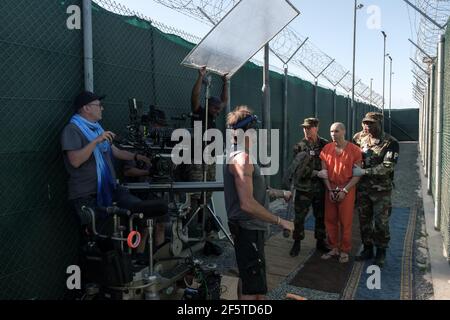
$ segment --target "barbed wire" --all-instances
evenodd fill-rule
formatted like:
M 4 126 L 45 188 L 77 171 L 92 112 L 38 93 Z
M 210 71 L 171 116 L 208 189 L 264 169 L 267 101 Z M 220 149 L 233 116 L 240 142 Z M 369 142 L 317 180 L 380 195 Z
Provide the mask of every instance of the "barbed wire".
M 150 22 L 153 26 L 166 33 L 177 35 L 190 42 L 195 43 L 199 43 L 201 40 L 201 38 L 186 32 L 167 25 L 163 23 L 150 18 L 146 16 L 139 12 L 133 10 L 113 0 L 93 0 L 96 4 L 105 9 L 111 12 L 122 15 L 129 16 L 135 16 L 140 19 Z
M 438 45 L 440 35 L 444 33 L 445 31 L 437 26 L 422 15 L 416 14 L 414 21 L 410 19 L 411 29 L 416 31 L 416 44 L 421 48 L 419 49 L 415 47 L 411 59 L 413 60 L 412 65 L 412 71 L 414 76 L 413 87 L 413 96 L 416 101 L 421 99 L 421 95 L 426 92 L 426 77 L 432 62 L 437 58 L 437 43 Z M 415 6 L 417 7 L 436 22 L 442 26 L 443 26 L 447 23 L 450 16 L 450 0 L 415 0 Z
M 271 51 L 285 64 L 291 59 L 289 62 L 304 69 L 316 80 L 321 77 L 327 80 L 334 87 L 340 86 L 347 92 L 351 91 L 352 87 L 352 74 L 327 54 L 322 51 L 307 38 L 301 35 L 292 28 L 288 27 L 280 32 L 270 43 Z M 153 0 L 156 2 L 190 17 L 196 20 L 209 25 L 216 25 L 240 0 L 215 0 L 211 1 L 197 0 Z M 355 92 L 364 102 L 370 102 L 370 90 L 364 90 L 368 87 L 361 82 L 359 92 L 355 87 Z M 382 102 L 373 98 L 379 95 L 373 91 L 372 94 L 372 100 L 376 106 L 380 107 Z

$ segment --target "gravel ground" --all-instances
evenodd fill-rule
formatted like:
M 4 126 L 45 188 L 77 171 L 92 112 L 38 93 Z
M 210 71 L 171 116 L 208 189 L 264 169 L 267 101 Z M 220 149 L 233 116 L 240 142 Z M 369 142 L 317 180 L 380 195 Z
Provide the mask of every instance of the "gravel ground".
M 415 289 L 414 295 L 414 299 L 419 300 L 428 300 L 433 299 L 433 288 L 431 280 L 431 273 L 429 261 L 429 256 L 425 223 L 424 214 L 422 206 L 422 194 L 420 188 L 421 183 L 420 178 L 420 171 L 417 164 L 418 150 L 417 143 L 402 143 L 400 146 L 400 153 L 399 162 L 396 167 L 395 180 L 395 189 L 393 193 L 393 206 L 398 207 L 411 207 L 414 203 L 418 202 L 417 215 L 417 219 L 414 250 L 415 256 L 413 276 Z

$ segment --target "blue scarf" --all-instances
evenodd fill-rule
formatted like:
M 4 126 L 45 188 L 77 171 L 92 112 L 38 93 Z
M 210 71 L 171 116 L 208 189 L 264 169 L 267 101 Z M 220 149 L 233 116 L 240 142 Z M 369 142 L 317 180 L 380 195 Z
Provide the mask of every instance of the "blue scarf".
M 106 161 L 103 154 L 107 152 L 112 156 L 112 151 L 108 141 L 104 141 L 96 146 L 94 150 L 94 155 L 96 163 L 97 179 L 97 206 L 112 206 L 113 191 L 116 189 L 116 184 L 112 176 L 111 170 Z M 104 132 L 104 130 L 98 122 L 94 123 L 87 120 L 78 114 L 76 114 L 71 118 L 70 122 L 78 127 L 90 143 Z

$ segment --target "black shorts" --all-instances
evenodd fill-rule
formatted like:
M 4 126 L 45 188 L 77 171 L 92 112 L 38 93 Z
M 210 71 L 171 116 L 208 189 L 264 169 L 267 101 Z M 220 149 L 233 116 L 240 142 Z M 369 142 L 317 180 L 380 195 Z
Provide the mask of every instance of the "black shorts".
M 258 230 L 251 230 L 245 229 L 232 222 L 229 223 L 230 230 L 234 239 L 234 243 L 237 265 L 238 263 L 239 274 L 242 284 L 242 294 L 247 295 L 263 295 L 267 294 L 267 285 L 265 259 L 264 248 L 264 244 L 265 232 Z

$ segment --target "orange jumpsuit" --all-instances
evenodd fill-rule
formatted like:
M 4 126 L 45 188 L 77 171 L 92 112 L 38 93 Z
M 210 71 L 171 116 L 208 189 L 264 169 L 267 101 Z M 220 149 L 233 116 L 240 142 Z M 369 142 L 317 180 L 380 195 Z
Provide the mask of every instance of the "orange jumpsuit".
M 325 199 L 325 223 L 328 236 L 328 240 L 330 247 L 340 249 L 341 252 L 350 253 L 351 249 L 352 227 L 353 215 L 356 192 L 356 188 L 353 186 L 342 202 L 332 202 L 329 197 L 329 192 L 328 190 Z M 331 143 L 325 146 L 322 151 L 320 157 L 325 162 L 328 173 L 328 177 L 333 191 L 337 188 L 343 189 L 353 177 L 353 167 L 355 164 L 360 165 L 362 160 L 361 150 L 355 145 L 349 142 L 341 154 L 337 154 L 335 148 L 335 143 Z M 338 239 L 341 238 L 340 245 Z

